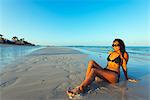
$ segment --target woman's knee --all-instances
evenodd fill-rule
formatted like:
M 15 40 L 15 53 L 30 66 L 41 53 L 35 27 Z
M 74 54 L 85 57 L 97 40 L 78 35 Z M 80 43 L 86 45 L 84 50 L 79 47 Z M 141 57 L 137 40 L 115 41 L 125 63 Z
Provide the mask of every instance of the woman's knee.
M 88 63 L 88 65 L 92 67 L 95 62 L 94 60 L 90 60 Z

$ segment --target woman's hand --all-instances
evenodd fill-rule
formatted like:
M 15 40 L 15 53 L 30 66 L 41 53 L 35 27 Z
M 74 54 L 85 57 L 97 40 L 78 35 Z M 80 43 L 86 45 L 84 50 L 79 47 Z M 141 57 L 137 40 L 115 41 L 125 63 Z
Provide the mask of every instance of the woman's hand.
M 122 52 L 121 51 L 116 53 L 120 54 L 119 55 L 121 59 L 125 58 L 122 56 Z
M 128 81 L 131 82 L 136 83 L 137 81 L 137 80 L 129 78 Z

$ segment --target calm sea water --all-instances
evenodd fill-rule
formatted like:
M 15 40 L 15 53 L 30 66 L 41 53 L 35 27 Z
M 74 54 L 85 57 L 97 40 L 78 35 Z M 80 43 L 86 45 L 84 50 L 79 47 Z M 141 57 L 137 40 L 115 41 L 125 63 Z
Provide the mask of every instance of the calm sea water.
M 43 48 L 44 47 L 36 46 L 25 46 L 11 45 L 6 45 L 0 44 L 0 69 L 4 67 L 17 59 L 17 58 L 22 57 L 31 53 L 31 52 L 36 50 L 39 49 Z

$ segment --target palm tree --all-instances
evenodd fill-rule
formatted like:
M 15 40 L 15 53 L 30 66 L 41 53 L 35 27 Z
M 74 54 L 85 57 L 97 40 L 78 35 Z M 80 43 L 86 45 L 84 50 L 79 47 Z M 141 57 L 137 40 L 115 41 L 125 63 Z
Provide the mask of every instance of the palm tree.
M 21 38 L 20 41 L 21 44 L 26 44 L 24 42 L 24 38 Z
M 0 34 L 0 38 L 2 38 L 2 36 L 4 35 Z
M 4 43 L 4 38 L 2 36 L 4 35 L 0 34 L 0 43 Z
M 14 41 L 18 41 L 18 37 L 15 36 L 11 39 Z

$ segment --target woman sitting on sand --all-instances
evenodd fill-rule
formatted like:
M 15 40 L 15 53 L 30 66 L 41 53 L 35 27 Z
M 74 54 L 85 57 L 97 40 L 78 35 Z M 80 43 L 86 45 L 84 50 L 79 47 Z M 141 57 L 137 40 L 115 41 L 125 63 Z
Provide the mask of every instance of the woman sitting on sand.
M 94 81 L 96 77 L 98 77 L 111 84 L 113 84 L 119 82 L 120 72 L 120 66 L 122 66 L 122 70 L 123 69 L 126 80 L 130 81 L 131 82 L 136 82 L 136 80 L 130 79 L 128 77 L 127 71 L 127 67 L 126 65 L 128 61 L 129 57 L 128 54 L 125 49 L 125 45 L 123 41 L 120 39 L 115 39 L 113 42 L 112 46 L 114 50 L 113 52 L 109 52 L 109 55 L 107 59 L 108 60 L 106 68 L 103 68 L 94 61 L 92 60 L 89 61 L 85 79 L 81 84 L 74 89 L 66 92 L 70 96 L 75 96 L 77 94 L 84 93 L 84 89 Z

